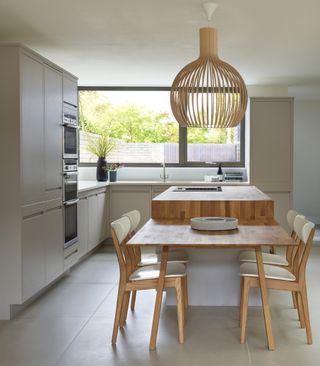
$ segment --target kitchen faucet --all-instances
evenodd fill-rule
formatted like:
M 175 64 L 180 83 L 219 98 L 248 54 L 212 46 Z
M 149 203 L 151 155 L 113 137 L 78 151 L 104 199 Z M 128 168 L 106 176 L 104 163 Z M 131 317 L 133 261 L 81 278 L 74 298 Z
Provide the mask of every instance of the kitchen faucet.
M 163 170 L 163 174 L 161 175 L 160 173 L 160 179 L 162 179 L 165 184 L 167 178 L 169 178 L 169 175 L 166 175 L 166 169 L 165 162 L 163 162 L 162 164 Z

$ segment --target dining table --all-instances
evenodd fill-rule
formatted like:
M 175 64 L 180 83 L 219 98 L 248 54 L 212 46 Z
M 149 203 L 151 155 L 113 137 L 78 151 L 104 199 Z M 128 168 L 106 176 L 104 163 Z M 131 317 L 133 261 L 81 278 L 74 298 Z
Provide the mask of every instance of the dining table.
M 275 344 L 272 329 L 272 324 L 268 299 L 262 252 L 265 247 L 270 247 L 275 248 L 280 246 L 284 247 L 298 245 L 291 236 L 274 220 L 251 222 L 240 221 L 237 229 L 222 231 L 205 231 L 195 230 L 191 228 L 189 220 L 173 219 L 149 219 L 127 243 L 127 245 L 138 246 L 142 248 L 146 246 L 158 247 L 161 251 L 161 257 L 160 270 L 157 287 L 157 291 L 154 309 L 149 349 L 154 350 L 156 345 L 161 308 L 167 264 L 169 250 L 175 248 L 207 248 L 214 249 L 218 248 L 239 249 L 255 249 L 257 267 L 258 271 L 262 306 L 268 349 L 275 350 Z M 242 344 L 244 339 L 239 339 Z

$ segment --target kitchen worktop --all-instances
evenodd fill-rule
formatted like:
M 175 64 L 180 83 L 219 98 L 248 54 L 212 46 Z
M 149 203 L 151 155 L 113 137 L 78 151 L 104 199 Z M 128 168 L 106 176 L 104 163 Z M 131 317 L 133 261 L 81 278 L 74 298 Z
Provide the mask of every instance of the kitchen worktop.
M 249 182 L 215 182 L 193 181 L 171 181 L 169 180 L 165 182 L 161 181 L 153 180 L 139 181 L 131 180 L 112 182 L 109 181 L 105 182 L 99 182 L 92 180 L 79 180 L 78 187 L 80 192 L 101 188 L 109 186 L 134 185 L 141 185 L 164 186 L 175 186 L 179 185 L 186 186 L 192 185 L 211 186 L 248 186 Z
M 274 203 L 272 199 L 254 186 L 236 186 L 222 186 L 222 191 L 200 191 L 194 192 L 176 191 L 178 187 L 174 186 L 170 187 L 164 192 L 156 196 L 152 201 L 152 219 L 189 219 L 193 217 L 221 216 L 236 217 L 241 221 L 247 223 L 251 221 L 263 221 L 273 220 L 274 216 Z
M 216 186 L 221 186 L 223 190 L 219 191 L 178 191 L 178 186 L 173 186 L 167 189 L 166 191 L 154 198 L 154 201 L 267 201 L 272 199 L 254 186 L 236 186 L 232 184 L 222 186 L 222 184 L 217 183 Z

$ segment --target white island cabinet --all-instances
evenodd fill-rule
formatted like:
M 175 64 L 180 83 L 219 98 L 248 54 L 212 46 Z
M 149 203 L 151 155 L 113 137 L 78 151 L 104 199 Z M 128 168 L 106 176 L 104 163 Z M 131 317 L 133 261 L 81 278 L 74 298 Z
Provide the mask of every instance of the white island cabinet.
M 57 278 L 63 273 L 63 242 L 62 171 L 62 135 L 63 85 L 68 91 L 68 100 L 73 103 L 77 103 L 77 79 L 58 66 L 29 49 L 15 44 L 15 45 L 0 45 L 0 107 L 2 121 L 0 125 L 0 161 L 4 173 L 1 177 L 3 195 L 0 209 L 1 219 L 0 272 L 0 319 L 10 319 L 10 305 L 23 303 Z M 69 79 L 64 84 L 64 79 Z

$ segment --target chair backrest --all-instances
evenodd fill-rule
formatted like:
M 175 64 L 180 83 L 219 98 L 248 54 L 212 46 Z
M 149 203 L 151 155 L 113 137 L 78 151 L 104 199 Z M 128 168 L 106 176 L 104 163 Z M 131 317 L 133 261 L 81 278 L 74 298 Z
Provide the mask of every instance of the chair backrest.
M 128 217 L 130 221 L 131 227 L 130 231 L 132 235 L 136 230 L 139 224 L 141 219 L 141 215 L 139 211 L 137 210 L 133 210 L 131 211 L 126 213 L 121 216 L 126 217 Z
M 294 263 L 294 272 L 298 280 L 304 281 L 305 275 L 306 266 L 312 245 L 314 235 L 315 231 L 315 224 L 307 220 L 304 217 L 297 215 L 294 221 L 294 230 L 297 236 L 297 240 L 299 241 L 299 247 L 295 254 Z
M 131 225 L 130 221 L 128 217 L 121 217 L 120 219 L 116 220 L 111 223 L 111 232 L 114 245 L 116 250 L 120 272 L 120 279 L 127 280 L 128 272 L 128 266 L 130 259 L 127 252 L 126 247 L 126 241 L 131 229 Z
M 296 217 L 299 216 L 303 218 L 305 218 L 305 216 L 301 215 L 301 214 L 294 210 L 289 210 L 287 214 L 287 222 L 291 231 L 291 237 L 295 240 L 297 240 L 297 236 L 294 227 L 294 222 Z M 293 261 L 296 253 L 297 248 L 296 247 L 288 246 L 287 249 L 286 253 L 286 257 L 290 267 L 294 266 L 293 265 Z
M 293 232 L 294 234 L 294 225 L 295 217 L 298 215 L 300 215 L 297 211 L 293 210 L 289 210 L 287 214 L 287 222 L 290 228 L 292 234 Z
M 128 217 L 130 221 L 131 224 L 130 233 L 131 238 L 135 233 L 140 223 L 141 219 L 141 215 L 139 211 L 137 210 L 133 210 L 131 211 L 126 213 L 121 216 L 126 217 Z M 141 260 L 141 251 L 139 246 L 135 246 L 135 248 L 130 250 L 131 260 L 132 269 L 133 269 L 138 266 L 138 265 Z

